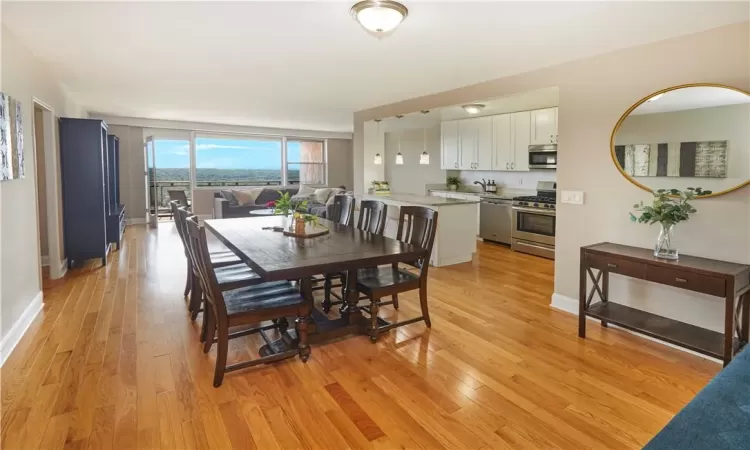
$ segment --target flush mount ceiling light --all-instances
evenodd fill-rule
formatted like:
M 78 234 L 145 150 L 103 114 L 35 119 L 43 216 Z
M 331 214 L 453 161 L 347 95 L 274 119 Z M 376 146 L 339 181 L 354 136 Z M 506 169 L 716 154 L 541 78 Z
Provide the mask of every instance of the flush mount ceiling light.
M 652 102 L 657 100 L 661 98 L 664 94 L 665 93 L 662 93 L 655 95 L 646 101 L 648 102 Z
M 472 114 L 476 114 L 480 112 L 486 106 L 482 104 L 468 104 L 466 105 L 462 105 L 462 107 L 467 113 Z
M 378 36 L 387 34 L 395 29 L 408 15 L 408 9 L 402 4 L 395 1 L 387 0 L 366 0 L 356 3 L 351 9 L 351 13 L 360 24 L 368 31 Z

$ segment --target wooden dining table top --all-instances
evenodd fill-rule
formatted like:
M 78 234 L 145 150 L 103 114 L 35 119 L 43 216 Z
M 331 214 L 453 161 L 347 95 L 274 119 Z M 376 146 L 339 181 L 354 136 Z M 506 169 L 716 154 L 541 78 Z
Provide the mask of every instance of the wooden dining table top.
M 319 223 L 330 230 L 328 234 L 313 238 L 298 238 L 286 236 L 282 233 L 262 228 L 284 225 L 288 219 L 280 216 L 267 217 L 257 217 L 205 220 L 205 227 L 266 281 L 274 281 L 309 277 L 325 273 L 331 273 L 386 264 L 408 261 L 413 261 L 426 256 L 426 250 L 404 242 L 360 230 L 352 226 L 345 226 L 320 218 Z

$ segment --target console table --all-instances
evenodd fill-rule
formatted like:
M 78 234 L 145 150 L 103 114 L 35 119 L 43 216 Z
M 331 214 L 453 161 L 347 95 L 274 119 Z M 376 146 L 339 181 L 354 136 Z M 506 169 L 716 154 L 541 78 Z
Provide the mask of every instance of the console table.
M 581 248 L 579 288 L 579 337 L 586 338 L 586 316 L 599 319 L 604 327 L 609 323 L 713 357 L 723 360 L 725 366 L 730 362 L 734 354 L 747 343 L 750 330 L 750 265 L 746 265 L 683 255 L 676 261 L 654 258 L 653 250 L 610 243 L 600 243 Z M 635 278 L 725 298 L 725 316 L 724 332 L 720 333 L 612 302 L 609 297 L 609 273 Z M 601 302 L 591 304 L 596 293 Z M 588 291 L 588 279 L 594 283 Z

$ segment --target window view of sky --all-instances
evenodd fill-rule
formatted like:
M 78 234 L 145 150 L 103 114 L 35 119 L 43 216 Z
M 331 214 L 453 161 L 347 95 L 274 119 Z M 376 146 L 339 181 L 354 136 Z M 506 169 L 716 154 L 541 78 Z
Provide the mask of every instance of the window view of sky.
M 196 168 L 225 169 L 281 169 L 281 142 L 277 141 L 204 138 L 198 137 L 196 141 Z M 156 152 L 156 167 L 160 169 L 165 168 L 189 168 L 189 142 L 177 140 L 156 140 L 155 144 Z M 289 143 L 289 152 L 295 151 L 299 156 L 299 143 Z

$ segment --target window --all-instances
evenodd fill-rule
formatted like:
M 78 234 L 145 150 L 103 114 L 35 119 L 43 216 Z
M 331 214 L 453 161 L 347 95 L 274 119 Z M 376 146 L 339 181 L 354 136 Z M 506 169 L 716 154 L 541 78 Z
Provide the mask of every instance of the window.
M 251 138 L 234 136 L 195 136 L 195 178 L 197 187 L 210 186 L 241 186 L 264 185 L 279 185 L 283 184 L 282 165 L 282 139 Z
M 153 166 L 153 196 L 161 215 L 169 215 L 170 190 L 181 190 L 185 192 L 187 199 L 191 198 L 190 183 L 190 140 L 155 138 L 152 143 L 154 155 Z
M 298 140 L 287 140 L 287 176 L 288 184 L 319 185 L 326 185 L 327 181 L 326 158 L 324 141 Z

